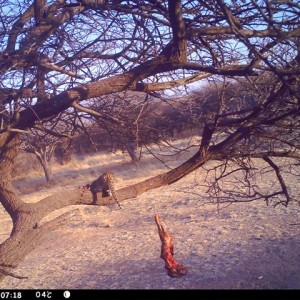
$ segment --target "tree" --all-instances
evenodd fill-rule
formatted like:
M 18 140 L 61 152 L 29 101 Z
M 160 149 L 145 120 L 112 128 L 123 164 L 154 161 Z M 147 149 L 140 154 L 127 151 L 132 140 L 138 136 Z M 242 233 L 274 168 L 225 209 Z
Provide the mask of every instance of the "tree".
M 199 149 L 188 161 L 168 172 L 116 192 L 120 201 L 136 196 L 151 189 L 173 183 L 212 160 L 235 160 L 246 173 L 250 167 L 244 162 L 251 158 L 261 158 L 274 170 L 279 183 L 279 190 L 269 194 L 255 193 L 260 197 L 287 205 L 292 199 L 281 171 L 274 158 L 285 157 L 297 168 L 299 159 L 299 67 L 300 7 L 296 1 L 232 1 L 172 0 L 124 1 L 116 0 L 94 1 L 42 0 L 26 1 L 0 0 L 1 17 L 0 40 L 0 68 L 1 84 L 0 88 L 1 116 L 0 147 L 0 201 L 14 223 L 10 237 L 0 245 L 0 257 L 1 279 L 6 275 L 16 276 L 13 271 L 21 260 L 39 243 L 43 235 L 67 221 L 67 216 L 63 215 L 42 225 L 38 222 L 50 212 L 69 205 L 79 204 L 100 205 L 100 201 L 94 204 L 92 195 L 87 193 L 82 197 L 77 189 L 50 196 L 35 203 L 24 203 L 16 193 L 11 182 L 11 170 L 20 145 L 20 134 L 29 129 L 44 126 L 50 121 L 66 113 L 76 128 L 78 113 L 85 103 L 102 96 L 125 91 L 154 93 L 199 81 L 205 78 L 225 78 L 219 94 L 216 113 L 205 124 Z M 251 92 L 256 98 L 255 105 L 229 105 L 224 97 L 229 79 L 245 77 L 250 82 Z M 259 140 L 258 146 L 253 149 L 250 142 L 255 136 Z M 107 112 L 101 111 L 97 116 L 105 118 Z M 222 133 L 221 139 L 215 138 Z
M 180 105 L 181 101 L 170 101 L 166 98 L 150 98 L 148 94 L 142 93 L 125 92 L 97 98 L 90 104 L 89 110 L 83 108 L 82 113 L 86 113 L 92 109 L 92 115 L 96 120 L 89 120 L 86 126 L 86 131 L 88 134 L 90 142 L 88 144 L 94 151 L 105 147 L 111 150 L 121 149 L 123 151 L 127 151 L 132 161 L 136 164 L 140 159 L 141 149 L 152 143 L 158 143 L 171 137 L 175 129 L 186 126 L 188 114 L 185 111 L 181 112 L 182 107 Z M 105 117 L 101 117 L 102 111 L 106 112 Z
M 46 133 L 41 134 L 40 132 L 33 132 L 29 136 L 29 134 L 24 135 L 24 139 L 21 146 L 22 150 L 28 153 L 32 153 L 35 155 L 43 169 L 45 176 L 47 182 L 49 183 L 53 181 L 53 174 L 51 168 L 51 161 L 55 150 L 58 144 L 62 143 L 61 139 L 66 137 L 61 134 L 59 135 L 53 136 L 54 132 L 52 134 Z
M 53 176 L 51 168 L 51 162 L 52 158 L 57 146 L 67 142 L 66 140 L 70 141 L 73 137 L 75 128 L 79 131 L 76 125 L 73 121 L 74 118 L 68 118 L 68 114 L 62 114 L 57 118 L 53 118 L 52 120 L 48 120 L 47 125 L 36 124 L 35 129 L 31 129 L 32 132 L 21 135 L 21 142 L 22 140 L 21 149 L 28 153 L 32 153 L 35 155 L 42 167 L 45 175 L 46 180 L 48 183 L 53 181 Z M 61 157 L 63 154 L 61 150 Z
M 148 95 L 144 93 L 135 93 L 126 92 L 122 93 L 118 93 L 104 97 L 98 97 L 90 107 L 95 112 L 93 117 L 96 117 L 96 124 L 91 125 L 88 131 L 92 132 L 97 136 L 99 141 L 98 144 L 106 140 L 111 149 L 122 149 L 122 151 L 127 151 L 133 163 L 137 163 L 139 160 L 138 148 L 144 143 L 143 138 L 148 134 L 150 129 L 147 120 L 152 119 L 150 116 L 151 113 L 148 108 Z M 101 112 L 106 111 L 105 118 L 101 117 Z
M 222 151 L 225 155 L 220 159 L 220 163 L 210 168 L 205 168 L 207 174 L 206 181 L 199 184 L 207 187 L 207 194 L 201 198 L 206 198 L 208 202 L 219 204 L 239 202 L 246 202 L 261 199 L 265 200 L 267 204 L 272 203 L 275 207 L 279 204 L 287 206 L 292 200 L 299 203 L 297 191 L 291 191 L 292 186 L 285 179 L 285 174 L 299 175 L 298 167 L 299 163 L 299 113 L 294 105 L 299 102 L 297 97 L 291 96 L 290 91 L 282 93 L 278 86 L 282 87 L 280 81 L 271 74 L 262 74 L 254 78 L 240 79 L 236 82 L 230 81 L 224 82 L 223 86 L 214 85 L 215 89 L 210 95 L 219 94 L 218 107 L 216 112 L 205 117 L 209 120 L 204 125 L 204 131 L 213 128 L 214 132 L 212 139 L 214 145 L 209 148 L 213 149 L 225 143 L 239 132 L 244 136 L 233 143 L 228 150 Z M 274 172 L 277 179 L 276 188 L 269 190 L 263 187 L 264 183 L 254 180 L 261 175 Z M 206 105 L 209 98 L 204 97 L 197 99 L 198 93 L 194 93 L 196 106 L 199 100 L 203 103 L 202 107 Z M 256 162 L 258 158 L 266 164 L 258 169 Z M 295 94 L 299 92 L 299 85 L 294 84 Z M 284 164 L 280 163 L 281 158 L 286 158 Z M 222 108 L 222 114 L 218 113 Z M 204 96 L 201 91 L 200 96 Z
M 53 179 L 53 175 L 51 169 L 49 165 L 55 148 L 55 143 L 50 143 L 49 141 L 45 141 L 43 137 L 37 135 L 35 136 L 31 136 L 31 139 L 29 143 L 27 139 L 27 141 L 23 147 L 22 148 L 25 152 L 29 153 L 33 153 L 37 158 L 43 169 L 46 179 L 47 182 L 51 182 Z

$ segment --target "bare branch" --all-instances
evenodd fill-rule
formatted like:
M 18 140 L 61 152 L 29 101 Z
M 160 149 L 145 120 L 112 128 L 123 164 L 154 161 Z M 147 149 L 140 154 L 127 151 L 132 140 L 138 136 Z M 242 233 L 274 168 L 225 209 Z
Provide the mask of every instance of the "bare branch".
M 184 78 L 168 82 L 148 83 L 149 84 L 143 83 L 138 83 L 136 86 L 136 90 L 139 91 L 147 92 L 165 90 L 170 88 L 170 89 L 175 87 L 182 86 L 188 84 L 190 84 L 209 77 L 212 76 L 212 73 L 202 73 L 201 71 L 201 73 Z
M 80 111 L 83 112 L 87 113 L 95 117 L 100 118 L 114 122 L 118 124 L 122 123 L 117 119 L 111 116 L 100 113 L 92 109 L 84 107 L 79 104 L 75 101 L 74 101 L 71 106 Z
M 287 198 L 284 204 L 286 207 L 291 200 L 287 187 L 285 183 L 284 179 L 281 174 L 280 169 L 269 157 L 265 156 L 263 159 L 273 168 L 276 174 L 278 180 L 281 186 L 283 194 Z
M 64 134 L 57 132 L 54 131 L 46 128 L 41 124 L 36 124 L 32 127 L 34 128 L 42 131 L 53 136 L 61 138 L 67 138 L 71 139 L 72 137 L 72 136 L 65 134 Z
M 40 62 L 39 60 L 39 65 L 47 69 L 56 71 L 70 76 L 71 77 L 77 78 L 79 79 L 83 79 L 83 77 L 76 74 L 76 73 L 66 70 L 62 68 L 57 65 L 53 64 L 51 64 L 43 60 L 41 60 Z
M 5 274 L 3 275 L 8 276 L 19 279 L 28 279 L 28 277 L 24 276 L 17 275 L 9 271 L 8 271 L 5 269 L 1 267 L 0 268 L 0 273 Z

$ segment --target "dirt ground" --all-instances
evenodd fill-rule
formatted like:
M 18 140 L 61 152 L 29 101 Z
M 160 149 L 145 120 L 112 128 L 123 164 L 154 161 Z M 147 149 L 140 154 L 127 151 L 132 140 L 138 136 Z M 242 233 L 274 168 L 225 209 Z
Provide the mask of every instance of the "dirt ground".
M 109 207 L 97 207 L 87 206 L 73 207 L 68 209 L 79 209 L 80 216 L 70 220 L 69 224 L 50 233 L 41 245 L 28 255 L 14 272 L 19 275 L 29 277 L 21 280 L 9 277 L 0 283 L 0 289 L 186 289 L 300 289 L 300 206 L 292 203 L 286 208 L 282 206 L 267 206 L 264 201 L 235 204 L 219 210 L 216 206 L 210 204 L 203 206 L 199 195 L 185 192 L 194 181 L 195 176 L 201 176 L 200 171 L 196 171 L 173 185 L 152 190 L 136 198 L 122 202 L 123 210 L 117 209 L 117 205 Z M 176 260 L 188 268 L 188 274 L 180 278 L 170 278 L 164 268 L 164 262 L 160 257 L 160 241 L 154 219 L 156 213 L 160 214 L 169 231 L 174 237 L 174 252 Z M 11 224 L 9 218 L 1 207 L 0 214 L 0 237 L 2 241 L 8 236 Z M 119 171 L 118 182 L 121 187 L 143 179 L 140 174 L 136 179 L 133 172 L 129 176 Z M 42 198 L 58 188 L 45 189 L 24 196 L 24 200 Z M 82 178 L 77 178 L 74 187 L 78 180 L 82 182 Z

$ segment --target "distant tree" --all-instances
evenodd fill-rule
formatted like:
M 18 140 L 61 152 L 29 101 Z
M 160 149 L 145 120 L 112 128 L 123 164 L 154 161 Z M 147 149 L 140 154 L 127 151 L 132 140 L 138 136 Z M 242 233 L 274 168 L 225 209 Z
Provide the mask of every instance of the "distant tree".
M 63 135 L 59 135 L 55 136 L 52 134 L 32 131 L 32 134 L 27 134 L 22 138 L 24 139 L 22 143 L 21 148 L 25 152 L 34 154 L 38 160 L 42 167 L 45 175 L 46 181 L 49 182 L 53 181 L 53 174 L 51 168 L 51 162 L 55 151 L 58 145 L 62 144 Z M 61 160 L 64 155 L 61 151 Z M 71 139 L 66 137 L 63 139 Z
M 181 111 L 180 100 L 177 104 L 174 100 L 151 98 L 148 94 L 142 93 L 125 92 L 123 93 L 118 93 L 94 99 L 86 109 L 82 108 L 82 113 L 87 114 L 92 110 L 93 120 L 89 120 L 85 127 L 86 131 L 85 134 L 89 137 L 84 137 L 86 151 L 111 148 L 110 150 L 120 149 L 127 152 L 134 163 L 138 162 L 140 158 L 139 154 L 142 147 L 152 143 L 157 143 L 165 139 L 171 138 L 176 128 L 179 132 L 182 127 L 185 127 L 188 119 L 187 112 Z M 106 115 L 102 115 L 104 110 Z M 88 116 L 80 115 L 87 118 Z
M 117 191 L 120 201 L 135 197 L 151 189 L 174 183 L 212 160 L 220 161 L 221 173 L 216 172 L 209 192 L 221 200 L 243 196 L 284 205 L 297 200 L 291 193 L 282 173 L 282 168 L 275 159 L 282 156 L 289 162 L 289 173 L 299 169 L 299 74 L 300 7 L 297 1 L 281 1 L 167 0 L 129 1 L 107 0 L 103 1 L 39 0 L 28 1 L 0 0 L 0 108 L 0 202 L 13 221 L 13 228 L 9 238 L 0 245 L 0 279 L 7 275 L 14 276 L 13 272 L 23 258 L 38 245 L 44 235 L 67 221 L 64 215 L 40 225 L 41 220 L 50 213 L 70 205 L 86 204 L 95 205 L 92 194 L 88 193 L 82 198 L 78 189 L 66 190 L 33 203 L 25 203 L 15 191 L 11 181 L 11 171 L 19 150 L 20 136 L 38 125 L 48 129 L 53 119 L 63 117 L 76 131 L 82 129 L 82 115 L 86 105 L 99 97 L 127 91 L 152 93 L 187 85 L 208 78 L 222 80 L 222 87 L 219 91 L 215 111 L 203 126 L 202 139 L 197 152 L 187 161 L 166 173 Z M 278 190 L 264 192 L 249 183 L 252 158 L 262 159 L 276 175 Z M 229 100 L 246 100 L 238 94 L 228 99 L 225 96 L 230 80 L 245 78 L 249 81 L 248 94 L 255 98 L 254 105 L 231 105 Z M 232 174 L 234 170 L 241 170 L 246 176 L 239 183 L 246 186 L 245 193 L 227 194 L 218 183 L 226 174 Z M 105 110 L 95 111 L 91 109 L 87 113 L 105 119 L 108 114 Z M 235 163 L 233 170 L 228 171 L 228 161 Z
M 118 93 L 96 99 L 96 101 L 91 104 L 91 109 L 99 114 L 104 111 L 107 113 L 103 117 L 95 115 L 95 125 L 90 126 L 89 131 L 96 133 L 99 138 L 99 142 L 103 141 L 105 137 L 109 140 L 108 143 L 112 149 L 120 149 L 124 151 L 127 151 L 132 161 L 136 163 L 139 159 L 138 148 L 144 144 L 143 138 L 149 134 L 149 121 L 152 117 L 150 115 L 151 113 L 148 108 L 148 95 L 144 93 L 133 94 L 129 92 Z
M 31 136 L 32 139 L 25 142 L 22 148 L 25 152 L 29 153 L 33 153 L 37 158 L 43 168 L 43 169 L 46 179 L 47 182 L 51 182 L 53 179 L 53 177 L 51 169 L 49 165 L 55 148 L 55 143 L 56 145 L 57 141 L 53 142 L 47 141 L 45 137 L 41 137 L 37 135 L 33 135 L 35 136 Z M 29 136 L 26 137 L 29 138 Z
M 67 114 L 61 114 L 59 118 L 54 118 L 48 121 L 47 125 L 37 124 L 30 131 L 30 133 L 26 133 L 21 136 L 21 149 L 26 152 L 34 154 L 38 160 L 42 167 L 45 175 L 46 181 L 49 182 L 53 181 L 53 174 L 51 168 L 51 162 L 56 149 L 58 145 L 62 146 L 62 144 L 70 141 L 73 137 L 73 132 L 76 127 L 73 121 L 73 117 L 70 119 Z M 64 154 L 61 150 L 61 160 Z

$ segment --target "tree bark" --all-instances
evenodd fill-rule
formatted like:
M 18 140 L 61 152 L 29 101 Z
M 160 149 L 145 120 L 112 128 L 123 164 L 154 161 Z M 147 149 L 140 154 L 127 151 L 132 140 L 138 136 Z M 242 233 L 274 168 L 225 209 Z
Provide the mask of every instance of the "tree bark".
M 46 179 L 47 183 L 51 182 L 53 179 L 53 175 L 51 171 L 51 169 L 48 162 L 46 153 L 35 153 L 43 169 Z
M 134 163 L 138 163 L 139 161 L 138 149 L 135 142 L 131 142 L 133 143 L 127 143 L 126 145 L 126 149 L 130 157 L 132 162 Z

